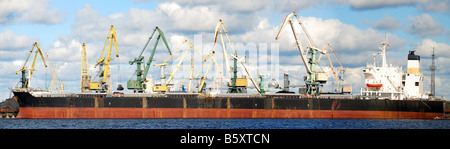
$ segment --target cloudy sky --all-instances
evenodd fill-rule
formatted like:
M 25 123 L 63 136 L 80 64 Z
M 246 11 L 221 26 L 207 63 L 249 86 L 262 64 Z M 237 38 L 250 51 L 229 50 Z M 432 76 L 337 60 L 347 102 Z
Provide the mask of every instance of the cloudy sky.
M 345 75 L 345 83 L 353 85 L 353 93 L 358 94 L 364 80 L 362 70 L 368 62 L 373 62 L 372 55 L 378 52 L 379 42 L 384 40 L 385 32 L 389 34 L 390 46 L 387 50 L 388 63 L 406 68 L 408 50 L 416 50 L 416 54 L 421 55 L 421 70 L 424 75 L 424 91 L 429 92 L 430 74 L 428 67 L 431 63 L 431 50 L 434 46 L 437 57 L 436 91 L 438 96 L 447 96 L 446 89 L 450 87 L 450 68 L 444 66 L 450 62 L 450 0 L 320 0 L 314 1 L 304 0 L 281 0 L 277 1 L 263 0 L 195 0 L 191 1 L 173 0 L 164 1 L 152 0 L 119 1 L 103 0 L 79 0 L 75 1 L 59 0 L 0 0 L 0 71 L 0 101 L 11 96 L 8 89 L 19 84 L 20 75 L 14 72 L 20 70 L 34 42 L 38 42 L 43 52 L 48 54 L 52 65 L 58 64 L 56 77 L 64 83 L 66 92 L 80 92 L 80 52 L 82 43 L 87 43 L 87 55 L 91 66 L 100 56 L 110 25 L 114 25 L 117 35 L 120 56 L 112 61 L 112 80 L 114 88 L 119 83 L 125 86 L 127 81 L 133 78 L 134 67 L 127 63 L 138 55 L 156 25 L 164 31 L 172 50 L 179 46 L 186 39 L 196 44 L 196 48 L 205 56 L 212 50 L 209 44 L 213 41 L 214 29 L 219 19 L 223 20 L 233 43 L 239 43 L 236 49 L 243 48 L 254 45 L 261 50 L 260 43 L 277 46 L 279 59 L 269 63 L 279 63 L 278 72 L 264 79 L 276 79 L 282 84 L 282 73 L 288 72 L 292 77 L 291 85 L 303 85 L 302 77 L 306 74 L 289 27 L 285 28 L 280 39 L 274 40 L 279 28 L 286 15 L 294 10 L 303 22 L 315 43 L 320 48 L 330 43 L 344 65 L 351 73 Z M 31 87 L 47 88 L 51 80 L 50 70 L 42 66 L 42 61 L 38 58 Z M 160 41 L 154 63 L 161 63 L 168 55 Z M 159 81 L 160 71 L 159 67 L 151 67 L 150 73 L 155 81 Z M 172 70 L 183 53 L 178 51 L 170 62 Z M 299 26 L 296 26 L 301 41 L 306 48 L 307 41 Z M 327 60 L 323 58 L 321 64 L 324 70 L 329 70 Z M 147 60 L 154 42 L 153 40 L 144 55 Z M 258 52 L 257 57 L 264 59 L 270 56 L 264 52 Z M 92 65 L 90 71 L 94 77 L 96 69 Z M 189 65 L 189 58 L 184 60 L 183 65 Z M 190 69 L 182 69 L 183 74 L 188 74 Z M 173 82 L 180 84 L 183 77 Z M 257 60 L 257 65 L 262 67 L 261 60 Z M 330 74 L 329 82 L 335 82 Z M 323 89 L 331 90 L 330 84 Z M 252 75 L 256 77 L 256 72 L 252 70 Z M 334 67 L 338 66 L 334 60 Z M 216 52 L 221 49 L 216 47 Z

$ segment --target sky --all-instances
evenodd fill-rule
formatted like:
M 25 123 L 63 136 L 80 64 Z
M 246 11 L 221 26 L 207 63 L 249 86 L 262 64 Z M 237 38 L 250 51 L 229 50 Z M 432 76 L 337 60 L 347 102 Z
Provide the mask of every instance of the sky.
M 65 92 L 80 92 L 81 56 L 80 52 L 82 43 L 86 43 L 91 76 L 95 77 L 97 69 L 92 66 L 99 59 L 110 26 L 114 25 L 117 35 L 119 58 L 114 58 L 111 65 L 113 87 L 136 78 L 133 74 L 137 66 L 127 64 L 128 62 L 138 56 L 156 25 L 162 29 L 173 52 L 185 40 L 189 40 L 205 56 L 211 51 L 216 24 L 222 19 L 232 42 L 238 52 L 247 55 L 252 59 L 246 65 L 257 65 L 262 69 L 270 65 L 270 69 L 259 70 L 263 73 L 269 73 L 265 80 L 275 79 L 282 85 L 282 73 L 289 73 L 291 77 L 291 85 L 304 85 L 303 77 L 306 73 L 289 26 L 284 29 L 279 40 L 274 39 L 286 15 L 295 11 L 316 44 L 320 49 L 328 43 L 332 46 L 343 65 L 349 72 L 344 75 L 344 85 L 352 85 L 354 94 L 359 94 L 360 88 L 364 87 L 364 78 L 362 72 L 367 63 L 373 63 L 372 55 L 378 53 L 379 42 L 384 40 L 386 32 L 389 36 L 389 46 L 387 50 L 387 62 L 396 66 L 401 66 L 405 72 L 408 50 L 415 50 L 421 57 L 421 71 L 424 75 L 424 92 L 430 92 L 430 71 L 432 47 L 435 48 L 437 69 L 436 74 L 436 96 L 447 96 L 446 88 L 450 88 L 450 68 L 444 66 L 450 63 L 450 0 L 319 0 L 315 1 L 283 0 L 276 1 L 266 0 L 195 0 L 191 1 L 173 0 L 162 1 L 156 0 L 136 0 L 132 1 L 114 0 L 79 0 L 75 1 L 59 0 L 0 0 L 0 71 L 0 101 L 12 96 L 9 89 L 19 85 L 20 74 L 14 73 L 21 69 L 34 43 L 37 41 L 43 52 L 47 53 L 53 68 L 57 63 L 56 78 L 64 83 Z M 44 67 L 40 58 L 38 58 L 32 80 L 32 87 L 48 88 L 51 80 L 50 70 Z M 173 82 L 177 87 L 186 82 L 189 71 L 190 60 L 186 57 Z M 161 63 L 169 54 L 160 41 L 153 63 Z M 173 58 L 169 60 L 169 66 L 172 71 L 188 47 L 183 44 L 179 51 L 175 52 Z M 149 73 L 155 82 L 160 82 L 160 68 L 151 66 Z M 294 23 L 303 46 L 308 46 L 307 40 L 298 24 Z M 201 70 L 201 58 L 194 58 L 196 71 L 201 75 L 206 72 L 206 67 Z M 219 53 L 215 56 L 222 65 L 224 61 L 220 44 L 215 49 Z M 147 61 L 155 41 L 154 38 L 144 53 L 145 61 Z M 324 90 L 332 91 L 334 78 L 329 74 L 329 84 L 324 86 Z M 320 66 L 331 75 L 327 60 L 323 58 Z M 257 67 L 251 67 L 250 75 L 257 79 Z M 207 84 L 213 84 L 213 75 L 208 75 Z M 219 69 L 213 67 L 211 74 L 220 74 Z M 198 57 L 191 51 L 188 57 Z M 337 61 L 333 60 L 333 66 L 338 67 Z M 226 46 L 227 52 L 231 52 L 230 46 Z M 245 75 L 240 67 L 240 75 Z M 268 52 L 262 52 L 266 46 Z M 248 50 L 256 47 L 256 51 Z M 227 76 L 224 70 L 222 75 Z

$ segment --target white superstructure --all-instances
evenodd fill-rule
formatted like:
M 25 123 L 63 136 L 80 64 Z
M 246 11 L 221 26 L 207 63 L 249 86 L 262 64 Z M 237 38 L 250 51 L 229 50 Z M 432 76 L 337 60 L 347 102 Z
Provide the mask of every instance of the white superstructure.
M 367 64 L 367 68 L 362 70 L 365 78 L 365 88 L 361 90 L 361 94 L 367 97 L 372 98 L 389 99 L 396 100 L 415 99 L 419 99 L 430 98 L 423 93 L 423 75 L 420 71 L 420 56 L 414 54 L 414 51 L 410 51 L 408 55 L 407 72 L 403 74 L 402 67 L 388 65 L 386 61 L 386 47 L 389 46 L 386 34 L 386 41 L 379 43 L 383 46 L 380 47 L 381 53 L 378 54 L 382 56 L 382 65 L 377 67 L 374 54 L 374 64 Z

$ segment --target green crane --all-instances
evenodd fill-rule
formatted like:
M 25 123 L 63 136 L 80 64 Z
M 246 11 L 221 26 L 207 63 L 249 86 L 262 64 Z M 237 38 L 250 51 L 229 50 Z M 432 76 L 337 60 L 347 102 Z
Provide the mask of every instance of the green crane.
M 289 23 L 293 32 L 294 38 L 296 42 L 302 60 L 308 74 L 307 79 L 305 83 L 307 90 L 307 94 L 314 95 L 319 95 L 319 87 L 321 84 L 325 84 L 327 82 L 327 78 L 326 73 L 322 72 L 316 70 L 316 65 L 318 65 L 318 63 L 316 59 L 317 52 L 322 52 L 321 50 L 317 48 L 308 32 L 307 31 L 305 27 L 302 23 L 297 16 L 298 15 L 294 12 L 293 12 L 286 16 L 286 17 L 275 39 L 278 40 L 280 36 L 280 34 L 284 27 Z M 310 43 L 310 46 L 308 46 L 306 52 L 304 51 L 302 47 L 301 42 L 299 42 L 294 25 L 292 19 L 293 15 L 295 17 L 302 28 Z M 309 59 L 307 56 L 308 53 L 311 53 Z
M 136 76 L 137 76 L 136 80 L 129 80 L 127 83 L 127 88 L 135 90 L 135 92 L 143 92 L 145 88 L 144 88 L 143 84 L 147 75 L 157 47 L 159 41 L 162 37 L 162 39 L 166 47 L 169 52 L 169 54 L 172 54 L 166 39 L 163 32 L 162 31 L 158 26 L 156 26 L 141 52 L 139 56 L 134 59 L 133 61 L 129 61 L 129 65 L 133 65 L 135 62 L 137 66 L 136 72 Z M 144 67 L 144 71 L 142 71 L 141 66 L 143 62 L 144 58 L 143 54 L 156 31 L 158 31 L 159 34 L 156 41 L 148 61 Z

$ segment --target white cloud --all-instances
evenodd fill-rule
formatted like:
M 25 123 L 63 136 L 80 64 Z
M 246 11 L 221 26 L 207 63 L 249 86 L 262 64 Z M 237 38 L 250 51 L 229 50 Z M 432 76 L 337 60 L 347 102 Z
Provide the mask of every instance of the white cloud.
M 394 31 L 401 28 L 402 24 L 399 20 L 390 16 L 387 15 L 383 17 L 384 18 L 380 20 L 373 23 L 373 27 L 377 29 L 389 31 Z
M 396 1 L 388 0 L 337 0 L 338 3 L 350 4 L 354 10 L 365 10 L 381 8 L 386 7 L 394 7 L 408 5 L 415 5 L 413 4 L 424 2 L 429 0 L 394 0 Z
M 184 6 L 191 7 L 199 6 L 199 5 L 211 7 L 215 7 L 219 9 L 219 11 L 229 13 L 238 13 L 245 12 L 245 13 L 261 11 L 274 11 L 285 12 L 298 11 L 307 9 L 315 7 L 319 3 L 326 1 L 324 0 L 305 1 L 291 0 L 279 0 L 275 1 L 271 0 L 229 0 L 225 1 L 221 0 L 196 0 L 192 1 L 176 0 L 170 0 L 170 1 Z M 137 0 L 137 2 L 151 1 L 153 0 Z M 168 2 L 167 0 L 162 2 Z
M 446 12 L 450 11 L 450 1 L 446 0 L 430 0 L 427 2 L 423 3 L 423 5 L 420 5 L 418 9 L 420 10 L 436 12 Z
M 2 0 L 0 3 L 0 24 L 15 22 L 29 22 L 34 23 L 51 24 L 62 23 L 65 18 L 66 12 L 55 9 L 49 10 L 49 6 L 50 2 L 49 0 L 34 0 L 30 1 L 24 0 Z
M 56 40 L 53 45 L 54 46 L 49 47 L 48 53 L 50 59 L 54 60 L 63 61 L 80 61 L 81 59 L 81 52 L 82 43 L 78 41 L 71 39 L 73 40 L 67 39 L 66 40 L 59 38 L 61 39 Z M 89 52 L 93 51 L 90 49 L 87 54 L 91 54 Z
M 8 50 L 6 51 L 21 49 L 26 48 L 30 48 L 33 46 L 34 42 L 37 42 L 36 39 L 31 39 L 30 37 L 23 35 L 18 35 L 14 34 L 11 30 L 6 29 L 3 33 L 0 33 L 0 45 L 2 45 L 0 48 L 0 50 Z
M 38 42 L 38 40 L 37 39 L 33 39 L 27 36 L 23 35 L 18 35 L 14 34 L 11 30 L 6 29 L 3 33 L 0 33 L 0 45 L 2 45 L 0 48 L 0 60 L 2 61 L 6 61 L 11 60 L 11 61 L 15 60 L 20 59 L 24 61 L 28 55 L 30 50 L 33 46 L 34 42 Z M 11 70 L 9 69 L 0 69 L 1 70 Z
M 446 0 L 336 0 L 337 3 L 344 4 L 348 4 L 355 10 L 369 10 L 382 8 L 391 7 L 410 6 L 414 7 L 418 10 L 420 10 L 428 12 L 448 12 L 450 9 L 450 1 Z
M 449 45 L 445 43 L 441 43 L 434 41 L 431 39 L 424 39 L 424 40 L 416 45 L 415 46 L 416 54 L 418 54 L 427 57 L 431 57 L 432 53 L 432 47 L 434 47 L 435 53 L 437 56 L 441 57 L 445 57 L 450 58 L 450 45 Z
M 191 8 L 189 7 L 183 7 L 176 3 L 162 3 L 157 7 L 156 11 L 163 17 L 168 18 L 163 21 L 172 25 L 168 25 L 170 30 L 184 31 L 210 31 L 214 30 L 214 27 L 220 19 L 227 23 L 228 30 L 247 30 L 257 22 L 256 20 L 258 17 L 252 13 L 243 15 L 238 13 L 230 13 L 220 12 L 218 6 L 195 6 Z
M 323 0 L 315 0 L 311 1 L 307 0 L 306 1 L 300 0 L 281 0 L 279 1 L 273 1 L 277 11 L 278 10 L 284 12 L 298 11 L 307 9 L 315 7 L 315 6 Z
M 422 15 L 415 17 L 408 17 L 408 21 L 409 19 L 412 23 L 409 26 L 407 31 L 413 34 L 418 37 L 436 36 L 441 34 L 445 32 L 446 31 L 446 27 L 441 25 L 438 23 L 434 21 L 433 17 L 426 13 Z
M 384 34 L 372 29 L 367 29 L 363 30 L 351 25 L 343 23 L 339 20 L 335 19 L 329 19 L 325 20 L 320 18 L 312 17 L 300 17 L 312 38 L 318 48 L 322 48 L 324 46 L 329 42 L 333 47 L 336 52 L 343 51 L 361 52 L 366 51 L 372 51 L 372 49 L 377 49 L 379 45 L 378 41 L 384 40 Z M 394 34 L 389 38 L 391 48 L 397 50 L 404 45 L 408 42 L 404 39 L 401 39 Z M 304 46 L 309 45 L 306 41 L 306 37 L 296 21 L 294 23 L 298 32 L 302 32 L 298 36 L 302 41 L 303 39 Z M 288 39 L 281 37 L 280 41 L 281 40 L 289 40 L 293 42 L 295 41 L 289 28 L 285 28 L 282 34 L 290 34 Z

